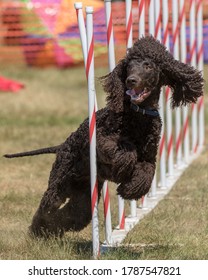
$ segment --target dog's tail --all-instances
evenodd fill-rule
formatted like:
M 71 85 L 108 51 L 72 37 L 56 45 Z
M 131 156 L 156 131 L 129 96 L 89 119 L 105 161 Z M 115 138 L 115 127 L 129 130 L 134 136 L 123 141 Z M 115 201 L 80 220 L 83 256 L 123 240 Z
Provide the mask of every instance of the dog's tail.
M 5 154 L 4 157 L 7 158 L 13 158 L 20 157 L 31 156 L 44 154 L 55 153 L 59 150 L 61 145 L 57 145 L 59 146 L 56 146 L 44 148 L 39 149 L 25 152 L 18 153 L 12 154 Z

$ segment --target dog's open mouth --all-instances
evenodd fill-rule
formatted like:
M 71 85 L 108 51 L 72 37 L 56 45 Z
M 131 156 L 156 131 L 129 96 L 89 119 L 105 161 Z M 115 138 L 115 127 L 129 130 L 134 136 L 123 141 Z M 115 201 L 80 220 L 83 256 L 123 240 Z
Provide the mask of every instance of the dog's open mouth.
M 151 90 L 145 87 L 146 88 L 141 89 L 137 89 L 137 88 L 127 90 L 126 93 L 128 95 L 131 97 L 131 101 L 134 103 L 138 104 L 141 103 L 150 95 L 151 91 Z

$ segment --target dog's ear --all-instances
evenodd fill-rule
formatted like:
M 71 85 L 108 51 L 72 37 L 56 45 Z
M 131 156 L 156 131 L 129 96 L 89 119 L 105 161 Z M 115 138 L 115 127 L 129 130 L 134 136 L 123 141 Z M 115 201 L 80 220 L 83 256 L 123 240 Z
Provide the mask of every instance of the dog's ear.
M 123 104 L 125 88 L 126 72 L 126 68 L 127 62 L 126 64 L 126 59 L 122 59 L 113 70 L 113 71 L 106 75 L 100 78 L 101 83 L 105 92 L 108 94 L 107 97 L 107 104 L 111 110 L 116 111 L 114 112 L 119 112 L 123 111 Z
M 204 80 L 202 76 L 202 73 L 193 67 L 187 64 L 185 64 L 173 58 L 173 60 L 171 63 L 167 64 L 163 71 L 162 71 L 164 75 L 164 79 L 166 83 L 172 90 L 172 101 L 171 103 L 173 108 L 183 105 L 186 105 L 190 103 L 196 103 L 198 98 L 203 95 L 203 88 Z

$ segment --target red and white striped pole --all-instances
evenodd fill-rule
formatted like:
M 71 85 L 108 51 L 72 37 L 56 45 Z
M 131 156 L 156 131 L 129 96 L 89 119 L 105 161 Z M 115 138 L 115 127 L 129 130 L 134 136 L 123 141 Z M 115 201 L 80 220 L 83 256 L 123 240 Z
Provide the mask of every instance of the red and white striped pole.
M 105 11 L 106 19 L 107 35 L 108 53 L 109 71 L 113 71 L 113 70 L 115 67 L 115 56 L 114 41 L 113 30 L 112 15 L 111 4 L 111 0 L 105 0 Z M 119 229 L 124 229 L 125 227 L 125 218 L 124 205 L 124 201 L 118 194 L 118 205 L 119 211 L 118 215 L 119 223 Z
M 133 43 L 133 39 L 132 22 L 132 0 L 126 0 L 126 36 L 126 43 L 127 49 L 132 47 Z M 131 217 L 136 217 L 136 206 L 137 208 L 136 202 L 135 200 L 131 200 L 130 203 Z
M 106 24 L 107 30 L 107 35 L 108 55 L 108 59 L 110 71 L 112 71 L 115 66 L 115 57 L 114 44 L 114 40 L 112 32 L 112 27 L 113 29 L 112 22 L 111 5 L 111 1 L 105 1 L 105 10 L 109 10 L 106 13 L 106 23 L 109 22 L 109 23 L 108 27 Z M 105 226 L 105 230 L 106 240 L 107 244 L 112 244 L 112 225 L 111 218 L 110 203 L 110 199 L 108 187 L 108 183 L 106 180 L 103 186 L 103 196 L 104 206 Z
M 181 60 L 183 63 L 187 63 L 187 52 L 186 29 L 186 23 L 185 6 L 185 2 L 184 0 L 180 0 L 179 4 L 179 8 L 180 28 L 180 48 Z M 186 106 L 182 108 L 183 116 L 183 142 L 184 160 L 185 164 L 188 164 L 189 160 L 189 135 L 189 126 L 188 107 Z
M 153 37 L 155 33 L 155 7 L 154 3 L 155 4 L 154 0 L 149 0 L 149 8 L 148 6 L 149 17 L 148 21 L 149 25 L 149 35 L 150 33 Z
M 103 185 L 102 192 L 104 204 L 104 208 L 105 228 L 105 232 L 106 242 L 107 244 L 111 244 L 112 242 L 112 227 L 111 218 L 110 205 L 110 201 L 108 187 L 108 183 L 106 180 Z M 85 63 L 85 67 L 86 69 L 87 57 L 87 44 L 86 31 L 83 14 L 82 9 L 82 3 L 78 2 L 74 4 L 77 14 L 78 23 L 79 29 L 81 42 L 83 54 L 83 56 Z M 97 111 L 97 107 L 96 94 L 95 96 L 95 103 L 96 109 Z
M 153 37 L 155 34 L 155 7 L 154 3 L 155 4 L 154 0 L 150 0 L 149 3 L 148 12 L 149 10 L 149 17 L 148 21 L 149 25 L 149 35 L 150 33 Z M 156 177 L 156 173 L 155 173 L 151 187 L 150 197 L 155 198 L 156 196 L 157 182 Z
M 179 60 L 179 22 L 178 11 L 179 13 L 178 6 L 178 1 L 172 0 L 172 11 L 173 17 L 172 15 L 173 35 L 173 54 L 175 58 L 175 59 Z M 181 119 L 181 110 L 180 108 L 176 108 L 175 130 L 176 150 L 176 159 L 177 167 L 181 167 L 180 166 L 182 163 L 182 146 Z
M 174 169 L 173 150 L 173 146 L 172 117 L 172 111 L 170 110 L 171 106 L 170 97 L 171 93 L 171 89 L 168 87 L 165 88 L 166 109 L 166 132 L 167 140 L 166 138 L 167 144 L 167 159 L 168 163 L 167 164 L 168 172 L 168 176 L 172 177 L 174 173 Z M 162 8 L 163 14 L 163 43 L 166 47 L 169 51 L 170 50 L 169 31 L 169 11 L 168 2 L 167 0 L 163 0 L 163 10 Z
M 154 5 L 155 9 L 155 27 L 154 36 L 157 40 L 161 41 L 161 0 L 153 0 L 155 1 Z
M 89 130 L 90 152 L 90 166 L 91 188 L 91 196 L 92 218 L 92 228 L 93 250 L 93 257 L 96 259 L 99 255 L 100 251 L 99 238 L 99 232 L 98 209 L 98 185 L 97 176 L 96 153 L 96 116 L 95 95 L 94 72 L 94 49 L 93 26 L 93 7 L 86 7 L 86 12 L 87 20 L 86 18 L 87 26 L 87 55 L 86 74 L 88 82 L 88 92 L 89 98 L 88 96 L 89 119 Z
M 160 186 L 161 188 L 165 188 L 166 186 L 166 164 L 165 145 L 165 138 L 164 125 L 163 126 L 162 124 L 161 137 L 159 148 L 160 164 Z M 156 21 L 155 28 L 155 38 L 161 41 L 161 1 L 159 0 L 155 0 L 155 17 Z M 161 89 L 160 100 L 159 98 L 160 115 L 163 125 L 164 123 L 164 99 L 163 92 Z
M 195 0 L 190 0 L 190 15 L 189 13 L 190 19 L 190 64 L 194 67 L 196 67 L 196 36 L 195 11 L 196 13 L 195 4 Z M 192 148 L 192 152 L 195 153 L 197 151 L 198 143 L 197 115 L 197 105 L 193 103 L 192 106 Z
M 87 56 L 87 42 L 86 31 L 84 19 L 82 8 L 82 3 L 80 2 L 76 2 L 74 5 L 75 9 L 76 9 L 78 25 L 79 29 L 80 36 L 82 49 L 83 56 L 85 68 L 86 70 Z M 98 107 L 97 102 L 97 98 L 95 94 L 95 99 L 96 111 Z
M 75 9 L 76 9 L 78 25 L 79 29 L 80 36 L 81 42 L 82 50 L 84 61 L 85 66 L 86 68 L 87 56 L 87 42 L 86 31 L 84 19 L 82 8 L 83 7 L 81 2 L 76 2 L 74 5 Z
M 145 0 L 138 0 L 139 17 L 139 38 L 140 38 L 145 35 Z
M 127 34 L 126 39 L 126 41 L 127 49 L 132 47 L 133 43 L 133 37 L 132 33 L 133 35 L 132 28 L 132 0 L 127 0 L 125 1 L 126 7 L 126 36 Z
M 139 32 L 138 37 L 141 38 L 143 36 L 145 36 L 145 0 L 138 0 L 138 7 L 139 23 L 139 29 L 138 27 Z M 144 208 L 142 209 L 147 208 L 147 195 L 146 195 L 142 197 L 141 202 L 141 207 Z
M 107 36 L 108 54 L 108 58 L 109 70 L 112 71 L 115 67 L 115 54 L 114 43 L 113 28 L 112 17 L 111 4 L 111 0 L 105 0 L 105 10 L 106 20 Z
M 203 64 L 203 2 L 202 0 L 198 0 L 197 3 L 197 8 L 196 12 L 197 18 L 197 59 L 198 69 L 203 72 L 204 65 Z M 203 95 L 199 100 L 198 106 L 199 116 L 199 147 L 202 148 L 204 144 L 204 138 L 205 140 L 204 131 L 204 100 Z

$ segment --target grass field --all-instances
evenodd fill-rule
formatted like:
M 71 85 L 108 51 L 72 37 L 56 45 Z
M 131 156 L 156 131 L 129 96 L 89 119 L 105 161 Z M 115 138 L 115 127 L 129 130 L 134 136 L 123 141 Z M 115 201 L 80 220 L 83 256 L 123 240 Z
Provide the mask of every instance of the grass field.
M 10 153 L 58 144 L 65 140 L 70 133 L 77 128 L 79 124 L 87 115 L 87 88 L 83 68 L 74 68 L 61 71 L 53 68 L 41 70 L 29 68 L 0 68 L 0 74 L 18 80 L 25 84 L 25 89 L 18 94 L 0 93 L 0 154 Z M 174 187 L 161 203 L 130 232 L 124 242 L 124 246 L 102 255 L 100 259 L 208 259 L 208 205 L 207 201 L 208 179 L 208 164 L 207 147 L 202 154 L 188 168 Z M 79 233 L 67 233 L 63 239 L 38 240 L 30 238 L 27 234 L 27 229 L 30 224 L 33 215 L 38 206 L 41 196 L 46 189 L 49 173 L 54 159 L 54 155 L 44 155 L 37 157 L 8 160 L 0 156 L 0 259 L 91 259 L 91 225 Z M 117 200 L 115 196 L 115 187 L 112 183 L 110 190 L 112 198 L 111 202 L 113 226 L 117 226 Z M 100 215 L 101 241 L 104 241 L 104 233 L 103 208 L 101 202 L 100 209 Z M 97 87 L 98 103 L 100 107 L 104 106 L 105 98 L 98 83 Z M 100 68 L 95 71 L 98 77 L 107 71 Z M 208 135 L 208 114 L 206 110 L 206 138 Z M 208 67 L 205 67 L 205 78 L 208 74 Z M 208 100 L 206 96 L 204 104 L 208 105 Z

